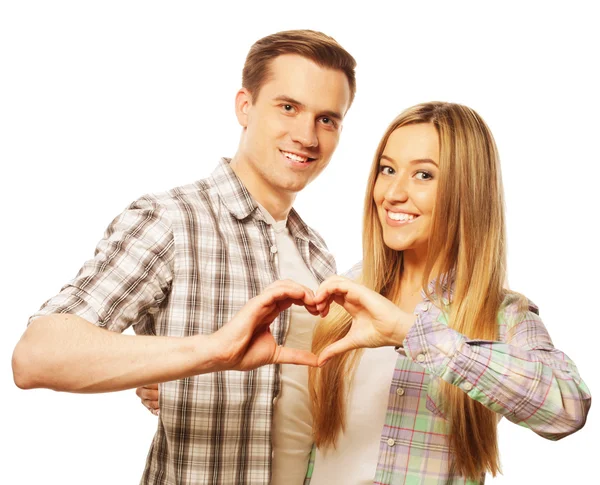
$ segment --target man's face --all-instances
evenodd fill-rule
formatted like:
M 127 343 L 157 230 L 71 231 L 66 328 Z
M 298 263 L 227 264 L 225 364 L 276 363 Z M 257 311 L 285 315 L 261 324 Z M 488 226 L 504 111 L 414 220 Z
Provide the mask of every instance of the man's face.
M 321 67 L 310 60 L 297 55 L 282 55 L 271 61 L 269 76 L 255 99 L 244 89 L 239 92 L 236 101 L 236 112 L 239 120 L 245 130 L 238 155 L 247 175 L 252 178 L 251 185 L 258 190 L 268 190 L 275 194 L 294 193 L 300 191 L 326 167 L 338 143 L 343 117 L 350 104 L 350 88 L 345 74 L 341 71 Z

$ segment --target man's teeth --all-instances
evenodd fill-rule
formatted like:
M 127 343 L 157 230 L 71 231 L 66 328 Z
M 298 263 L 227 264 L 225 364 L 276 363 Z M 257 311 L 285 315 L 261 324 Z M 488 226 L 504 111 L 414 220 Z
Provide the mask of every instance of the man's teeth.
M 303 157 L 289 152 L 282 151 L 283 154 L 289 159 L 295 161 L 304 163 L 308 161 L 309 160 L 307 157 Z
M 414 220 L 417 216 L 410 214 L 395 212 L 388 211 L 388 215 L 390 219 L 397 221 L 401 221 L 408 222 Z

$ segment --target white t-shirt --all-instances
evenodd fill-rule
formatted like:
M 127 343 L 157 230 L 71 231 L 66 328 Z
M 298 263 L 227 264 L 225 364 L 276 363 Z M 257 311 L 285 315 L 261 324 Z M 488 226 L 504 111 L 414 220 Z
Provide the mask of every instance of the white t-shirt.
M 312 436 L 312 415 L 308 391 L 308 367 L 289 364 L 282 364 L 281 369 L 281 390 L 274 407 L 272 439 L 273 446 L 272 485 L 303 485 L 313 441 Z M 268 224 L 272 225 L 275 231 L 280 278 L 293 280 L 314 290 L 318 288 L 319 283 L 305 264 L 286 226 L 287 221 L 275 221 L 267 211 L 259 205 Z M 313 330 L 318 317 L 311 315 L 304 307 L 293 305 L 291 309 L 291 320 L 284 344 L 289 347 L 311 350 Z
M 335 449 L 317 450 L 311 485 L 349 484 L 356 485 L 372 485 L 375 476 L 383 428 L 389 399 L 390 385 L 398 355 L 392 346 L 372 349 L 364 349 L 356 369 L 353 385 L 348 396 L 346 427 L 345 433 L 340 434 Z

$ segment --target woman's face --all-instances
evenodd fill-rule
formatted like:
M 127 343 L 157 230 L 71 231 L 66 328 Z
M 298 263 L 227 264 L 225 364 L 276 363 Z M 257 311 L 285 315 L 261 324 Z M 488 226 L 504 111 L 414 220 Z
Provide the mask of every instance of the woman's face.
M 391 134 L 379 160 L 379 170 L 374 189 L 374 199 L 383 231 L 384 243 L 392 249 L 399 251 L 411 250 L 426 251 L 429 239 L 434 205 L 436 197 L 439 173 L 439 138 L 433 123 L 421 123 L 399 127 Z

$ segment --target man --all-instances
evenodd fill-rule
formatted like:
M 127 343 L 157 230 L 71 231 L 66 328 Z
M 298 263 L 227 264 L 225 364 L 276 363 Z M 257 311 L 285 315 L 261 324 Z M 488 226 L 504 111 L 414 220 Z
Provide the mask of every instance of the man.
M 210 177 L 190 185 L 140 198 L 111 223 L 92 260 L 85 263 L 79 274 L 35 314 L 13 355 L 13 371 L 17 385 L 23 388 L 43 387 L 72 392 L 109 392 L 160 382 L 160 423 L 150 451 L 141 483 L 244 484 L 293 483 L 302 483 L 312 443 L 305 367 L 279 366 L 285 363 L 316 365 L 317 359 L 309 350 L 315 309 L 312 290 L 336 268 L 321 238 L 302 221 L 292 207 L 296 195 L 327 166 L 340 138 L 341 124 L 355 94 L 354 59 L 330 37 L 313 31 L 286 31 L 266 37 L 253 44 L 243 70 L 243 86 L 236 95 L 235 110 L 242 132 L 238 150 L 232 160 L 222 159 Z M 130 325 L 137 331 L 135 337 L 118 334 Z M 305 306 L 306 310 L 287 310 L 294 303 Z M 275 282 L 285 277 L 301 283 Z

